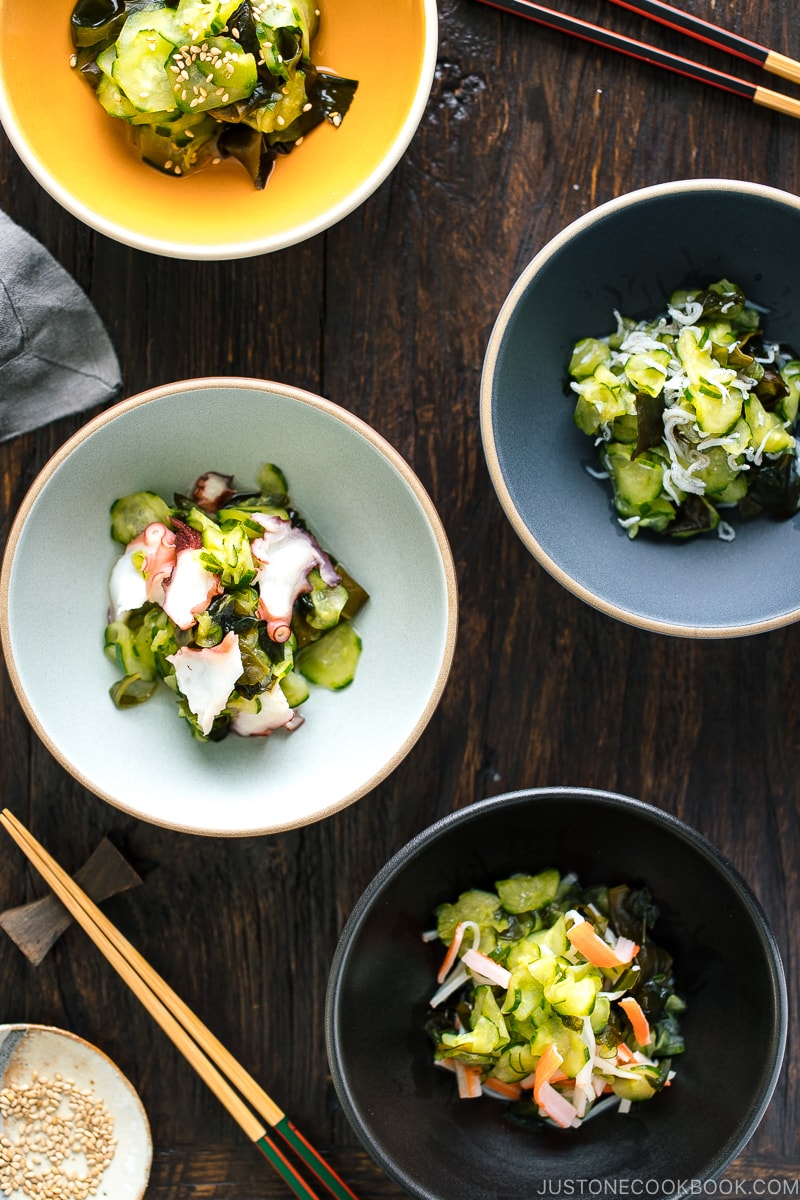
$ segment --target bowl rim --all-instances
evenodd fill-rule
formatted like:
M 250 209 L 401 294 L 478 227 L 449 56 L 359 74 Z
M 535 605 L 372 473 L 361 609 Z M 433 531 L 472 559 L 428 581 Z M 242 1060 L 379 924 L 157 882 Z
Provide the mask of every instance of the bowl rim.
M 331 962 L 325 1001 L 325 1044 L 334 1087 L 346 1117 L 367 1150 L 396 1182 L 423 1200 L 435 1200 L 428 1192 L 413 1189 L 413 1180 L 399 1170 L 370 1139 L 334 1050 L 338 1042 L 339 1002 L 343 971 L 352 959 L 354 940 L 385 886 L 403 870 L 409 861 L 447 834 L 454 824 L 526 801 L 534 803 L 558 798 L 571 799 L 627 810 L 673 834 L 689 845 L 733 885 L 752 921 L 768 961 L 770 989 L 773 1001 L 770 1043 L 774 1051 L 772 1068 L 752 1102 L 734 1142 L 716 1154 L 698 1179 L 705 1182 L 716 1178 L 742 1153 L 767 1111 L 783 1067 L 788 1035 L 788 991 L 780 947 L 760 901 L 736 866 L 704 835 L 671 812 L 625 794 L 598 788 L 566 785 L 522 788 L 479 800 L 455 810 L 418 832 L 381 867 L 357 900 L 345 922 Z
M 778 188 L 753 182 L 723 178 L 699 178 L 660 183 L 633 190 L 599 205 L 568 224 L 542 247 L 517 278 L 501 307 L 489 337 L 480 381 L 480 428 L 486 462 L 497 497 L 515 532 L 531 554 L 563 587 L 600 612 L 641 629 L 672 636 L 710 639 L 733 638 L 766 632 L 794 623 L 800 619 L 800 597 L 797 607 L 781 615 L 745 624 L 713 625 L 678 624 L 630 611 L 596 594 L 589 588 L 573 579 L 543 547 L 518 510 L 503 477 L 493 427 L 493 382 L 498 360 L 509 324 L 532 279 L 573 238 L 607 216 L 650 200 L 690 192 L 743 192 L 788 206 L 800 213 L 800 197 Z
M 0 122 L 19 158 L 43 189 L 68 212 L 89 227 L 115 241 L 144 252 L 178 259 L 207 261 L 240 259 L 278 251 L 303 242 L 334 226 L 365 202 L 385 181 L 398 164 L 411 143 L 424 114 L 433 84 L 438 52 L 438 10 L 436 0 L 420 0 L 425 29 L 422 59 L 413 102 L 404 121 L 384 157 L 361 183 L 331 208 L 294 229 L 279 235 L 269 235 L 240 242 L 229 240 L 206 244 L 178 243 L 173 240 L 135 234 L 115 221 L 104 218 L 73 197 L 55 178 L 29 145 L 6 97 L 2 65 L 0 63 Z
M 209 836 L 234 838 L 272 834 L 318 822 L 347 807 L 374 789 L 396 769 L 420 738 L 440 702 L 452 666 L 457 638 L 459 607 L 457 578 L 453 553 L 441 518 L 422 482 L 398 450 L 364 420 L 334 402 L 300 387 L 268 380 L 236 376 L 209 376 L 163 384 L 117 402 L 79 428 L 51 457 L 35 477 L 14 517 L 0 564 L 0 642 L 12 687 L 32 729 L 59 764 L 86 789 L 128 815 L 175 831 Z M 97 786 L 74 765 L 48 733 L 24 692 L 11 641 L 8 616 L 10 587 L 15 554 L 27 516 L 50 478 L 76 447 L 119 416 L 171 396 L 215 388 L 262 392 L 279 395 L 323 412 L 348 427 L 376 449 L 403 479 L 418 503 L 436 543 L 444 577 L 446 613 L 442 655 L 434 684 L 414 727 L 379 770 L 343 796 L 294 823 L 243 829 L 199 829 L 192 826 L 144 816 Z

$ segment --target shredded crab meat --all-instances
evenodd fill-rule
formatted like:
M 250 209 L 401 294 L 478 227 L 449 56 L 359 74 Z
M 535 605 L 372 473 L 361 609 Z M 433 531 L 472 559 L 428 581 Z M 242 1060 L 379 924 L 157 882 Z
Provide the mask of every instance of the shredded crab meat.
M 437 1053 L 449 1056 L 444 1064 L 461 1075 L 460 1095 L 471 1098 L 480 1093 L 509 1102 L 531 1094 L 543 1122 L 561 1128 L 578 1128 L 585 1119 L 621 1104 L 620 1093 L 633 1084 L 649 1085 L 651 1093 L 671 1080 L 662 1076 L 647 1015 L 633 993 L 640 966 L 634 960 L 641 949 L 632 938 L 614 932 L 606 912 L 585 896 L 577 907 L 561 911 L 557 950 L 539 938 L 529 949 L 524 932 L 519 934 L 521 954 L 510 960 L 514 972 L 478 949 L 482 928 L 476 920 L 463 919 L 456 924 L 438 976 L 439 987 L 430 1001 L 432 1008 L 463 988 L 462 1000 L 449 1018 L 454 1037 L 446 1033 Z M 537 1003 L 532 995 L 526 998 L 525 965 L 544 990 L 544 1003 L 555 1006 L 566 1003 L 562 989 L 576 967 L 575 981 L 584 982 L 594 971 L 595 993 L 590 1013 L 595 1014 L 597 998 L 620 1005 L 616 1017 L 604 1017 L 600 1034 L 593 1027 L 594 1016 L 586 1012 L 577 1021 L 570 1009 L 550 1008 L 551 1014 L 560 1015 L 570 1033 L 568 1041 L 546 1039 L 542 1050 L 534 1052 L 532 1069 L 527 1066 L 524 1047 L 515 1047 L 515 1020 L 530 1020 L 527 1005 Z M 494 998 L 487 992 L 467 1017 L 472 991 L 485 984 L 495 988 Z M 559 961 L 554 975 L 548 975 L 544 962 L 555 955 Z M 492 1046 L 492 1025 L 500 1032 L 500 1040 Z M 553 983 L 557 984 L 557 999 L 546 994 Z M 503 1049 L 509 1036 L 511 1040 L 509 1058 Z M 429 930 L 422 939 L 432 940 L 437 931 Z M 467 932 L 473 944 L 464 950 Z M 614 987 L 615 980 L 624 978 L 624 986 Z M 611 1044 L 607 1039 L 608 1030 L 615 1030 Z M 459 1052 L 466 1054 L 459 1066 Z
M 430 1007 L 435 1008 L 467 982 L 470 977 L 469 973 L 464 965 L 460 965 L 433 995 L 429 1002 Z
M 480 926 L 474 921 L 462 921 L 457 924 L 453 937 L 437 977 L 437 982 L 443 983 L 449 972 L 455 962 L 465 934 L 468 930 L 472 932 L 472 948 L 478 949 L 480 944 Z
M 500 964 L 474 948 L 469 948 L 463 955 L 461 960 L 463 965 L 478 979 L 504 988 L 508 987 L 512 974 Z

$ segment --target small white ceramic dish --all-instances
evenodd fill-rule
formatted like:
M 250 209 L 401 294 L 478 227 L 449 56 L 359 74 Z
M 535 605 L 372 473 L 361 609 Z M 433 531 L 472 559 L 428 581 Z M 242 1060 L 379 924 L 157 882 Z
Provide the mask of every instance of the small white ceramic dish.
M 0 1026 L 0 1175 L 0 1194 L 14 1200 L 50 1196 L 57 1187 L 66 1200 L 82 1193 L 80 1180 L 97 1187 L 91 1194 L 99 1200 L 141 1200 L 147 1188 L 152 1158 L 152 1142 L 146 1113 L 133 1086 L 105 1054 L 76 1035 L 51 1027 L 32 1024 L 5 1024 Z M 22 1173 L 27 1185 L 9 1190 L 9 1163 L 13 1162 L 13 1171 Z M 87 1121 L 93 1120 L 94 1144 L 87 1138 Z M 69 1175 L 75 1173 L 79 1182 L 70 1186 Z
M 421 734 L 440 698 L 454 653 L 458 594 L 451 553 L 442 524 L 422 485 L 400 455 L 364 422 L 331 402 L 290 386 L 249 379 L 218 378 L 177 382 L 124 400 L 89 423 L 62 447 L 35 480 L 13 524 L 0 577 L 0 633 L 13 686 L 34 729 L 57 760 L 92 792 L 141 819 L 189 832 L 222 835 L 261 834 L 301 826 L 333 813 L 365 794 L 397 766 Z M 324 547 L 334 553 L 371 596 L 354 623 L 364 645 L 354 682 L 338 693 L 317 687 L 303 708 L 306 721 L 296 732 L 204 743 L 194 740 L 166 688 L 138 709 L 116 710 L 107 692 L 120 673 L 102 652 L 110 570 L 120 551 L 109 535 L 109 507 L 117 497 L 149 488 L 170 500 L 208 469 L 234 475 L 241 486 L 252 483 L 264 462 L 275 462 L 287 476 L 291 497 Z

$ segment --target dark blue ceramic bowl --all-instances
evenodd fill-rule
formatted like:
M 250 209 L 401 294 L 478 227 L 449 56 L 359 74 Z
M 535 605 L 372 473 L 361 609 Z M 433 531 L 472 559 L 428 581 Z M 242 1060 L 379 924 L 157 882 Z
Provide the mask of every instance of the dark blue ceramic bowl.
M 656 317 L 674 289 L 726 277 L 736 282 L 750 299 L 768 310 L 764 324 L 768 336 L 800 348 L 800 197 L 755 184 L 726 180 L 692 180 L 658 185 L 628 194 L 601 206 L 574 222 L 544 247 L 515 283 L 498 317 L 489 342 L 482 379 L 481 424 L 486 459 L 498 497 L 516 532 L 537 560 L 568 589 L 601 611 L 638 626 L 670 635 L 724 637 L 763 632 L 800 618 L 800 517 L 781 522 L 765 517 L 745 521 L 729 518 L 737 533 L 732 543 L 707 535 L 684 542 L 643 534 L 631 541 L 615 519 L 608 482 L 594 479 L 585 468 L 597 462 L 592 441 L 573 425 L 574 395 L 566 391 L 567 369 L 573 344 L 583 336 L 600 336 L 614 329 L 613 309 L 638 319 Z
M 661 810 L 621 795 L 576 788 L 545 788 L 507 794 L 462 809 L 426 829 L 391 859 L 367 888 L 345 925 L 331 969 L 326 1012 L 327 1048 L 334 1084 L 345 1113 L 366 1149 L 405 1192 L 419 1200 L 529 1200 L 548 1195 L 675 1197 L 718 1177 L 742 1150 L 765 1112 L 780 1071 L 786 1040 L 787 998 L 779 952 L 757 900 L 733 867 L 699 834 Z M 673 955 L 678 984 L 688 1006 L 681 1019 L 687 1050 L 672 1062 L 677 1073 L 673 1086 L 625 1114 L 601 1112 L 575 1130 L 524 1128 L 510 1121 L 505 1103 L 487 1097 L 460 1102 L 452 1075 L 432 1065 L 432 1047 L 423 1028 L 442 955 L 440 946 L 423 943 L 421 934 L 435 924 L 433 909 L 471 887 L 487 887 L 515 872 L 537 871 L 548 866 L 577 871 L 584 884 L 648 884 L 661 911 L 653 938 Z

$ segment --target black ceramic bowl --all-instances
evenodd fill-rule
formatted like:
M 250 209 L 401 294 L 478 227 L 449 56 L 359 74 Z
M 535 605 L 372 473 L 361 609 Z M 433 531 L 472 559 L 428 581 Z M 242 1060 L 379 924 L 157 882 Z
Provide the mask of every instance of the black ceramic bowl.
M 730 516 L 737 537 L 730 543 L 709 534 L 682 542 L 643 533 L 631 541 L 615 517 L 608 482 L 594 479 L 585 468 L 597 464 L 592 440 L 573 425 L 575 395 L 565 391 L 570 352 L 578 339 L 614 331 L 613 309 L 637 319 L 657 317 L 674 289 L 728 277 L 764 309 L 767 336 L 790 344 L 800 354 L 800 197 L 755 184 L 726 180 L 695 180 L 657 185 L 619 197 L 579 218 L 544 247 L 515 283 L 497 319 L 487 349 L 482 380 L 481 425 L 487 463 L 498 497 L 516 532 L 533 555 L 563 585 L 596 608 L 631 624 L 675 636 L 722 637 L 756 633 L 793 622 L 800 617 L 800 578 L 796 565 L 800 517 L 783 522 L 762 517 L 744 522 Z
M 675 1196 L 683 1188 L 714 1179 L 741 1152 L 765 1112 L 782 1064 L 787 1024 L 786 988 L 779 953 L 760 906 L 739 874 L 704 838 L 672 816 L 636 800 L 603 791 L 547 788 L 511 793 L 459 810 L 422 832 L 388 862 L 365 891 L 346 923 L 332 966 L 327 998 L 326 1037 L 334 1085 L 345 1113 L 366 1149 L 397 1184 L 418 1200 L 532 1200 L 571 1185 L 574 1194 L 613 1194 L 637 1179 L 648 1197 Z M 492 887 L 496 879 L 549 867 L 578 872 L 584 884 L 624 882 L 649 886 L 661 912 L 653 937 L 674 955 L 676 977 L 689 1006 L 681 1019 L 687 1050 L 672 1062 L 678 1074 L 671 1087 L 626 1113 L 603 1111 L 575 1130 L 529 1129 L 509 1121 L 507 1105 L 490 1097 L 459 1101 L 451 1074 L 432 1065 L 432 1047 L 423 1028 L 443 951 L 420 936 L 435 923 L 433 909 L 471 887 Z

